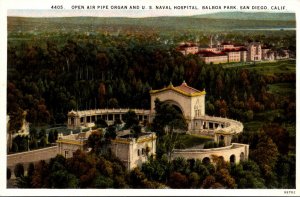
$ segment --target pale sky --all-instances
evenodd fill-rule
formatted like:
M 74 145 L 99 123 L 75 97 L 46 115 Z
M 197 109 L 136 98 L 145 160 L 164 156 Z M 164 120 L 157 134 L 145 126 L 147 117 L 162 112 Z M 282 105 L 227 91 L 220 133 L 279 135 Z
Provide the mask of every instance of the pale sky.
M 7 11 L 8 16 L 46 17 L 69 16 L 91 16 L 114 17 L 139 17 L 162 16 L 193 15 L 201 14 L 224 11 L 230 11 L 265 12 L 295 12 L 297 7 L 299 8 L 299 0 L 253 0 L 249 1 L 233 0 L 222 1 L 212 0 L 150 0 L 138 0 L 140 1 L 132 0 L 109 0 L 111 1 L 103 0 L 60 0 L 61 1 L 53 0 L 45 0 L 41 1 L 33 0 L 20 1 L 14 0 L 0 0 L 0 1 L 5 2 L 4 7 Z M 182 10 L 174 9 L 174 6 L 194 6 L 198 9 L 190 9 Z M 51 5 L 62 5 L 64 9 L 51 9 Z M 172 9 L 156 9 L 156 6 L 170 6 Z M 129 10 L 129 5 L 139 6 L 139 9 Z M 115 9 L 115 6 L 123 6 L 126 5 L 128 9 Z M 88 11 L 87 6 L 95 6 L 96 9 Z M 240 6 L 248 6 L 251 8 L 243 11 Z M 109 9 L 97 9 L 98 6 L 107 6 Z M 235 6 L 236 9 L 229 9 L 223 6 Z M 84 6 L 84 9 L 77 9 L 79 6 Z M 148 8 L 152 5 L 152 9 Z M 145 5 L 144 9 L 141 8 Z M 274 9 L 276 5 L 276 11 Z M 77 6 L 75 10 L 75 6 Z

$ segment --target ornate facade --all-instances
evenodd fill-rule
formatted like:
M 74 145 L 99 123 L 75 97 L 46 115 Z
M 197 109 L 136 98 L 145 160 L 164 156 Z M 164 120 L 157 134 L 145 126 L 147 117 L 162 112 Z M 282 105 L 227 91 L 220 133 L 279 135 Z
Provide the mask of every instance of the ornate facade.
M 214 156 L 222 157 L 225 161 L 236 163 L 248 159 L 249 151 L 249 145 L 245 144 L 231 143 L 232 137 L 237 134 L 243 132 L 243 124 L 238 121 L 226 118 L 209 116 L 205 115 L 205 90 L 201 91 L 188 86 L 184 81 L 181 85 L 175 87 L 171 84 L 167 87 L 162 89 L 150 91 L 151 99 L 151 116 L 150 121 L 155 115 L 155 99 L 158 98 L 161 102 L 165 102 L 175 106 L 181 110 L 188 124 L 188 133 L 196 135 L 204 135 L 211 136 L 216 143 L 218 143 L 223 140 L 225 147 L 208 149 L 197 148 L 187 149 L 175 149 L 172 154 L 172 158 L 183 157 L 190 160 L 191 158 L 203 160 L 203 159 L 211 161 Z
M 208 149 L 175 149 L 173 152 L 173 158 L 178 157 L 204 159 L 212 159 L 214 155 L 223 157 L 225 161 L 237 162 L 248 159 L 249 149 L 249 145 L 243 144 L 231 143 L 232 137 L 237 134 L 243 132 L 243 124 L 238 121 L 226 118 L 209 116 L 205 115 L 205 90 L 198 90 L 187 85 L 184 81 L 181 85 L 177 86 L 170 85 L 164 88 L 150 91 L 151 101 L 151 110 L 134 110 L 139 117 L 139 121 L 146 121 L 151 122 L 155 116 L 155 101 L 157 98 L 162 102 L 175 106 L 184 116 L 188 124 L 188 133 L 196 135 L 203 135 L 210 136 L 217 143 L 224 141 L 225 147 Z M 123 161 L 124 165 L 131 169 L 145 162 L 149 153 L 155 155 L 156 151 L 156 137 L 154 133 L 144 133 L 138 138 L 134 138 L 127 134 L 118 134 L 117 138 L 112 141 L 111 150 Z M 68 128 L 90 127 L 99 118 L 106 120 L 108 124 L 113 122 L 117 118 L 122 119 L 122 115 L 128 112 L 129 109 L 96 109 L 98 110 L 75 111 L 68 112 Z M 60 144 L 62 141 L 70 147 L 80 145 L 80 149 L 85 149 L 84 144 L 72 143 L 66 139 L 63 141 L 59 140 Z M 66 155 L 66 152 L 62 151 L 60 152 Z

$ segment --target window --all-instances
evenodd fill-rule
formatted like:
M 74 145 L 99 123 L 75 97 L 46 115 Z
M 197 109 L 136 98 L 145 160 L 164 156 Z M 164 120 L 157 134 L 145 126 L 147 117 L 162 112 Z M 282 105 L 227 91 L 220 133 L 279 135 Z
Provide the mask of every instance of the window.
M 140 150 L 138 148 L 137 155 L 140 156 Z

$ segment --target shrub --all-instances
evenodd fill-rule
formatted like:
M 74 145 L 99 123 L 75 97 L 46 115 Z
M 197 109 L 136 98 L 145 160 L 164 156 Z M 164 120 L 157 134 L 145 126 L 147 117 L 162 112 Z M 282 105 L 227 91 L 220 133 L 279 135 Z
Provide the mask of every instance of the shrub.
M 14 142 L 12 145 L 11 151 L 14 152 L 18 152 L 19 151 L 18 144 Z
M 7 169 L 7 179 L 8 181 L 11 177 L 11 171 L 8 167 Z
M 24 176 L 24 168 L 23 164 L 19 163 L 15 166 L 14 171 L 14 173 L 16 177 L 19 177 Z
M 225 145 L 225 144 L 224 140 L 220 140 L 218 146 L 219 147 L 224 147 Z

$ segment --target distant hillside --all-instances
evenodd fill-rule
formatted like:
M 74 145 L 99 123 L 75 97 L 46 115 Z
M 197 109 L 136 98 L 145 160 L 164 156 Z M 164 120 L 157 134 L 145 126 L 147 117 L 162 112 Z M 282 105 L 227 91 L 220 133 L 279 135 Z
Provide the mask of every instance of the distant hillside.
M 215 13 L 199 15 L 193 16 L 196 18 L 201 18 L 220 19 L 225 19 L 244 20 L 264 20 L 283 21 L 295 21 L 295 13 L 277 13 L 259 12 L 217 12 L 219 13 Z
M 156 31 L 160 32 L 173 31 L 231 31 L 237 29 L 257 29 L 286 28 L 295 28 L 295 20 L 286 21 L 280 20 L 265 20 L 262 18 L 256 20 L 252 19 L 245 22 L 244 20 L 217 18 L 209 18 L 208 16 L 215 17 L 223 13 L 218 14 L 187 17 L 159 17 L 137 18 L 120 18 L 90 17 L 68 17 L 46 18 L 37 18 L 15 17 L 8 17 L 8 33 L 19 32 L 53 32 L 62 31 L 66 32 L 83 31 L 141 31 L 139 32 L 148 31 Z M 228 18 L 230 15 L 228 12 L 227 14 Z

